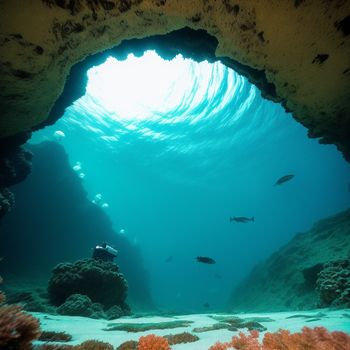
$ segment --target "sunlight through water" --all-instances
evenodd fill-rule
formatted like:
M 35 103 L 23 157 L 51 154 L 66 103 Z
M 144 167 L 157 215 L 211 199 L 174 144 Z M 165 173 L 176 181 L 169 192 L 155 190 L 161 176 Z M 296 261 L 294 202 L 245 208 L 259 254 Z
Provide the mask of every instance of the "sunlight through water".
M 86 94 L 67 108 L 64 115 L 56 124 L 35 133 L 31 142 L 37 143 L 46 140 L 59 141 L 69 155 L 70 163 L 83 185 L 91 202 L 96 203 L 111 219 L 114 229 L 140 248 L 150 275 L 153 296 L 161 305 L 193 308 L 203 310 L 203 304 L 209 303 L 213 307 L 223 305 L 234 285 L 249 272 L 252 267 L 288 241 L 295 233 L 307 230 L 316 221 L 346 208 L 349 200 L 348 181 L 350 174 L 348 165 L 333 145 L 320 145 L 317 140 L 308 138 L 306 129 L 283 110 L 282 106 L 262 98 L 260 91 L 245 78 L 220 63 L 197 62 L 178 56 L 170 61 L 162 59 L 154 52 L 148 51 L 141 57 L 130 56 L 121 61 L 111 57 L 103 64 L 89 69 Z M 199 255 L 214 257 L 218 262 L 214 267 L 198 266 L 193 258 Z M 255 222 L 245 225 L 235 225 L 229 222 L 229 216 L 254 216 Z M 277 179 L 286 174 L 295 174 L 293 180 L 281 187 L 273 186 Z M 174 256 L 174 264 L 163 264 L 169 256 Z M 224 277 L 219 281 L 214 278 L 215 273 Z

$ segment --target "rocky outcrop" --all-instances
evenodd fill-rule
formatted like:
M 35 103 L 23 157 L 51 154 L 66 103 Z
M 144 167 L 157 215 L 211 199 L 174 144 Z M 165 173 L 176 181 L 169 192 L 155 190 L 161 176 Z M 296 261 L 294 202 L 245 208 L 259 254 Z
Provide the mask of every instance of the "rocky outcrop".
M 15 199 L 13 193 L 7 188 L 16 184 L 24 180 L 30 172 L 31 168 L 31 162 L 32 154 L 21 146 L 31 135 L 27 133 L 21 133 L 15 136 L 0 139 L 0 219 L 11 210 L 14 205 Z
M 350 209 L 333 217 L 321 221 L 315 225 L 309 232 L 297 234 L 290 242 L 275 253 L 265 262 L 255 267 L 246 280 L 233 291 L 230 306 L 233 310 L 255 311 L 280 310 L 298 310 L 332 306 L 343 307 L 349 307 L 350 229 Z
M 71 263 L 60 263 L 54 268 L 49 283 L 48 292 L 50 300 L 54 305 L 58 306 L 64 303 L 68 297 L 74 294 L 80 294 L 88 296 L 94 302 L 99 303 L 108 308 L 115 305 L 124 306 L 127 295 L 127 283 L 122 273 L 119 272 L 119 268 L 115 263 L 92 259 L 84 259 Z
M 28 2 L 16 0 L 3 2 L 0 6 L 1 73 L 0 88 L 0 102 L 2 113 L 0 120 L 0 138 L 37 127 L 47 119 L 51 110 L 51 117 L 60 116 L 70 99 L 63 96 L 80 94 L 66 84 L 66 79 L 73 66 L 80 61 L 85 71 L 86 65 L 82 62 L 90 55 L 123 44 L 127 52 L 134 52 L 133 40 L 164 35 L 187 27 L 193 30 L 202 30 L 200 37 L 192 31 L 188 37 L 188 30 L 178 33 L 178 45 L 165 38 L 165 45 L 169 52 L 183 51 L 196 59 L 207 56 L 211 59 L 218 59 L 246 75 L 261 88 L 265 96 L 281 103 L 294 114 L 295 118 L 308 128 L 312 137 L 322 137 L 321 142 L 336 144 L 349 160 L 350 154 L 350 111 L 349 66 L 350 44 L 349 39 L 350 3 L 345 1 L 328 1 L 318 2 L 273 0 L 269 1 L 195 0 L 186 2 L 179 0 L 123 0 L 97 1 L 81 0 L 73 1 L 39 0 Z M 65 88 L 69 92 L 61 95 Z M 61 94 L 60 102 L 55 104 Z
M 78 174 L 74 172 L 69 163 L 67 155 L 61 145 L 53 142 L 46 142 L 39 145 L 27 145 L 33 155 L 33 170 L 26 181 L 12 187 L 16 198 L 16 207 L 3 218 L 1 229 L 0 257 L 4 258 L 1 265 L 6 284 L 10 285 L 14 293 L 21 291 L 33 292 L 38 287 L 46 288 L 49 277 L 54 266 L 63 261 L 74 261 L 91 256 L 93 247 L 104 240 L 117 248 L 119 252 L 116 262 L 128 281 L 130 299 L 133 306 L 137 304 L 140 308 L 149 308 L 152 304 L 148 284 L 147 272 L 143 269 L 143 260 L 139 249 L 130 243 L 126 237 L 119 235 L 113 230 L 112 223 L 103 209 L 89 201 Z M 29 280 L 28 276 L 32 277 L 33 283 Z
M 320 306 L 326 307 L 333 306 L 339 306 L 343 307 L 350 308 L 350 254 L 348 259 L 339 260 L 330 262 L 325 264 L 322 269 L 319 273 L 316 281 L 317 287 L 320 297 Z

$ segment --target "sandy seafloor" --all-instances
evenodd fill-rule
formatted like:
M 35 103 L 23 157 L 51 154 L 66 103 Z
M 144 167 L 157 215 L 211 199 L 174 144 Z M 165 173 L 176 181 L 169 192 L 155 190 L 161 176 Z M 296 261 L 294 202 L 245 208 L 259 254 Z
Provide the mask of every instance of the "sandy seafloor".
M 150 317 L 126 317 L 114 320 L 109 320 L 93 319 L 84 317 L 62 316 L 58 316 L 40 313 L 31 313 L 40 320 L 42 330 L 47 331 L 66 332 L 72 335 L 72 341 L 65 343 L 75 345 L 89 339 L 93 339 L 111 343 L 115 348 L 127 340 L 138 340 L 141 336 L 154 333 L 161 336 L 185 332 L 190 332 L 197 335 L 200 339 L 196 342 L 192 343 L 173 345 L 171 348 L 175 350 L 184 350 L 188 349 L 197 350 L 206 350 L 217 341 L 227 341 L 238 333 L 227 330 L 216 330 L 199 333 L 192 332 L 193 328 L 209 326 L 217 322 L 212 317 L 218 314 L 196 314 L 168 317 L 148 316 Z M 350 309 L 332 310 L 323 310 L 268 313 L 224 314 L 219 314 L 221 316 L 237 316 L 241 318 L 266 317 L 273 319 L 267 322 L 260 322 L 269 331 L 274 332 L 281 328 L 287 329 L 293 332 L 300 331 L 302 327 L 307 326 L 311 328 L 318 326 L 322 326 L 331 331 L 343 331 L 350 334 Z M 107 325 L 118 323 L 159 323 L 176 320 L 192 321 L 191 326 L 178 328 L 133 333 L 124 331 L 106 331 Z M 248 332 L 246 328 L 239 331 Z M 287 317 L 298 315 L 298 317 L 287 318 Z M 37 345 L 43 342 L 36 342 Z M 263 332 L 259 334 L 263 337 Z

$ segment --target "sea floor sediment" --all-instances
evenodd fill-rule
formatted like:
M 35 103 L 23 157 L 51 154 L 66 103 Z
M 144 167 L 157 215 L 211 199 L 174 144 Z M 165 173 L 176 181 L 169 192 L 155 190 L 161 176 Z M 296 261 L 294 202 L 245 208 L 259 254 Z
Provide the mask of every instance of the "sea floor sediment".
M 262 313 L 214 314 L 208 313 L 202 314 L 179 315 L 171 317 L 154 316 L 130 317 L 125 317 L 114 320 L 93 319 L 84 317 L 62 316 L 51 315 L 42 313 L 32 313 L 34 317 L 39 318 L 42 331 L 66 332 L 72 335 L 72 340 L 66 344 L 76 345 L 86 340 L 93 339 L 110 343 L 116 347 L 129 340 L 138 340 L 142 335 L 155 334 L 161 336 L 189 332 L 198 336 L 199 340 L 193 343 L 178 344 L 172 346 L 172 350 L 206 350 L 217 341 L 228 341 L 240 331 L 248 334 L 248 329 L 244 328 L 234 331 L 226 329 L 218 329 L 203 331 L 204 327 L 210 327 L 226 320 L 237 318 L 249 321 L 254 320 L 266 328 L 268 332 L 274 332 L 281 328 L 290 330 L 292 332 L 298 332 L 305 326 L 312 328 L 320 326 L 324 327 L 331 331 L 342 331 L 350 334 L 350 309 L 323 310 Z M 164 329 L 141 330 L 145 324 L 157 325 Z M 140 327 L 140 331 L 120 330 L 120 328 L 133 329 Z M 114 327 L 119 330 L 107 330 Z M 35 344 L 43 344 L 38 340 Z M 261 337 L 265 332 L 260 332 Z M 193 330 L 203 330 L 198 332 Z

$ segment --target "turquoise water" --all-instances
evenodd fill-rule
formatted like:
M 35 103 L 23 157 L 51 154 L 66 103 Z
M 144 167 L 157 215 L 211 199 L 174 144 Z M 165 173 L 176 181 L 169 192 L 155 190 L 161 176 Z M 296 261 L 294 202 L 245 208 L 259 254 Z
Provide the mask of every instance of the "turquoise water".
M 36 143 L 46 140 L 56 140 L 64 146 L 91 200 L 99 193 L 103 197 L 99 203 L 110 217 L 116 231 L 120 231 L 141 248 L 149 275 L 152 294 L 157 305 L 168 310 L 208 311 L 207 302 L 210 310 L 217 310 L 225 306 L 233 288 L 255 265 L 292 238 L 295 233 L 309 229 L 314 222 L 348 207 L 350 196 L 348 189 L 350 168 L 333 145 L 319 145 L 317 140 L 308 138 L 306 129 L 298 123 L 277 104 L 262 99 L 259 91 L 244 78 L 219 63 L 198 63 L 178 57 L 172 61 L 164 61 L 154 53 L 148 52 L 141 59 L 130 56 L 128 60 L 119 62 L 111 57 L 104 65 L 90 69 L 86 95 L 67 108 L 65 115 L 54 125 L 36 133 L 30 142 Z M 230 223 L 229 216 L 254 216 L 255 221 L 247 224 Z M 198 264 L 194 259 L 199 255 L 212 257 L 217 263 L 213 265 Z M 295 174 L 295 178 L 281 186 L 273 186 L 276 180 L 285 174 Z

